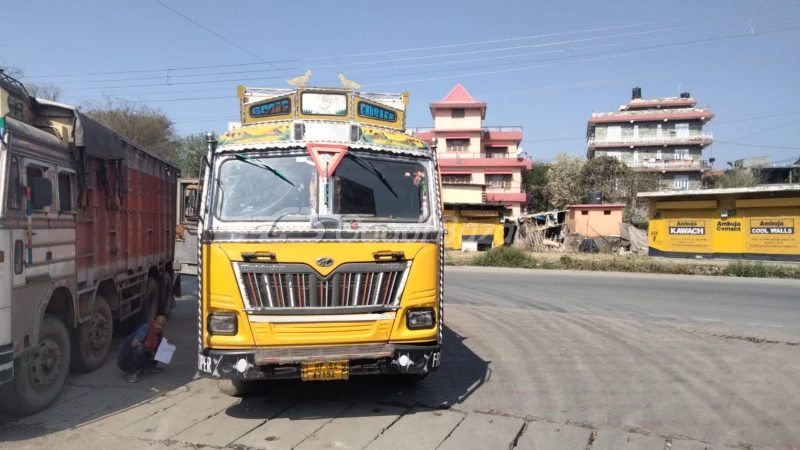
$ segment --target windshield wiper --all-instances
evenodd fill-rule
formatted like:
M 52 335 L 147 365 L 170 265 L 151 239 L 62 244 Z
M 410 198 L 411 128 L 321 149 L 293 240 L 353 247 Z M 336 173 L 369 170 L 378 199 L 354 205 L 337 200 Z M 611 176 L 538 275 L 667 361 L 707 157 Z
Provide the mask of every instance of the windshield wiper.
M 263 168 L 268 170 L 272 172 L 285 181 L 293 186 L 296 186 L 290 180 L 277 170 L 271 166 L 258 160 L 249 157 L 238 153 L 234 156 L 239 160 L 244 161 Z
M 369 168 L 365 167 L 363 163 L 367 163 L 374 171 L 373 174 L 377 176 L 396 198 L 399 198 L 395 191 L 392 188 L 390 184 L 386 178 L 369 160 L 365 160 L 348 152 L 344 155 L 350 157 L 369 172 Z

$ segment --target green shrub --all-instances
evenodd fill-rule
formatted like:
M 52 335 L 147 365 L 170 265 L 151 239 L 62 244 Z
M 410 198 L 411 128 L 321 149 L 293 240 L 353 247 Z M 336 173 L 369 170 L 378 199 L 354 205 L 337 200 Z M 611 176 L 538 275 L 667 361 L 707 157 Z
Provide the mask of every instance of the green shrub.
M 478 254 L 473 260 L 473 265 L 477 266 L 494 267 L 533 268 L 537 267 L 537 261 L 527 251 L 507 246 L 501 246 Z

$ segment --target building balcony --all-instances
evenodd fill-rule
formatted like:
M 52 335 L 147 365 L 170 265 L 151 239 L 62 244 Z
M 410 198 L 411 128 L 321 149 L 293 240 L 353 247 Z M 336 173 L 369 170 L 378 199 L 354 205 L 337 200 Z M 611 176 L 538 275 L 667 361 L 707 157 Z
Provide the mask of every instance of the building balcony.
M 523 130 L 521 126 L 485 126 L 478 129 L 457 129 L 426 127 L 417 127 L 407 128 L 406 131 L 423 140 L 429 142 L 432 136 L 436 136 L 440 140 L 440 145 L 444 143 L 441 141 L 448 133 L 459 132 L 474 132 L 481 131 L 483 139 L 490 140 L 513 141 L 518 141 L 522 139 Z
M 628 146 L 657 146 L 680 145 L 700 145 L 705 146 L 710 145 L 713 141 L 713 134 L 709 132 L 694 133 L 684 134 L 670 133 L 662 135 L 620 137 L 593 138 L 588 140 L 588 148 Z
M 650 171 L 684 171 L 688 169 L 695 169 L 703 171 L 712 169 L 711 163 L 706 160 L 694 160 L 688 159 L 684 160 L 680 159 L 670 159 L 664 160 L 630 162 L 626 162 L 626 165 L 635 170 Z

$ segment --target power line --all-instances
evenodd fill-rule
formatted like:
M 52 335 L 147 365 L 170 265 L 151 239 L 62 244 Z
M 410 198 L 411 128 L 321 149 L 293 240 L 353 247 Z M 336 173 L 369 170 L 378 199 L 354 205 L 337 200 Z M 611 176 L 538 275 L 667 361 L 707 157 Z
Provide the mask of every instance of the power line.
M 176 10 L 168 6 L 159 0 L 155 0 L 153 1 L 183 18 L 217 37 L 252 56 L 261 61 L 268 64 L 277 69 L 280 70 L 290 76 L 291 74 L 275 65 L 270 62 L 264 60 L 264 59 L 233 42 L 222 36 L 212 30 L 193 20 Z
M 624 57 L 663 49 L 676 48 L 692 45 L 736 39 L 751 36 L 750 32 L 745 33 L 721 38 L 703 39 L 674 44 L 668 44 L 624 50 L 616 50 L 608 52 L 597 52 L 591 55 L 608 55 L 603 57 L 590 58 L 571 61 L 564 61 L 581 56 L 580 55 L 531 61 L 523 61 L 511 64 L 518 64 L 527 62 L 562 61 L 557 63 L 498 70 L 486 72 L 471 73 L 422 79 L 371 84 L 374 86 L 379 86 L 392 84 L 431 81 L 443 79 L 520 71 L 566 64 Z M 237 78 L 218 80 L 192 81 L 167 84 L 160 83 L 156 84 L 144 84 L 82 88 L 79 90 L 110 89 L 186 85 L 209 84 L 228 82 L 259 81 L 267 79 L 279 79 L 283 77 L 273 76 L 271 77 L 245 78 Z M 377 76 L 363 77 L 367 79 L 378 79 L 390 77 L 400 77 L 456 71 L 460 72 L 465 69 L 441 69 L 439 70 L 417 73 L 383 76 Z M 789 30 L 800 29 L 800 27 L 791 27 L 762 32 L 754 36 Z M 481 67 L 491 68 L 510 64 L 492 64 Z M 612 55 L 618 52 L 628 52 L 617 55 Z M 333 72 L 328 75 L 335 75 Z
M 382 86 L 401 83 L 413 83 L 435 81 L 446 79 L 459 78 L 473 76 L 486 75 L 527 70 L 538 68 L 569 64 L 572 63 L 593 61 L 609 59 L 635 55 L 659 49 L 670 48 L 675 48 L 711 42 L 716 42 L 753 36 L 749 33 L 736 36 L 696 41 L 677 45 L 669 45 L 658 48 L 654 48 L 620 54 L 621 55 L 613 55 L 595 58 L 591 58 L 575 61 L 566 61 L 557 63 L 493 71 L 470 73 L 464 73 L 456 75 L 412 80 L 405 80 L 401 81 L 372 84 L 371 86 Z M 775 32 L 800 29 L 800 27 L 791 27 L 782 29 L 765 32 L 760 33 L 756 36 Z
M 537 39 L 542 38 L 627 28 L 633 28 L 643 26 L 716 17 L 751 12 L 755 15 L 757 11 L 773 10 L 788 7 L 797 7 L 797 3 L 788 3 L 768 7 L 751 9 L 743 9 L 717 14 L 688 17 L 623 25 L 546 34 L 473 42 L 423 47 L 344 55 L 285 60 L 266 61 L 251 53 L 189 18 L 160 2 L 158 3 L 200 27 L 262 61 L 258 63 L 242 63 L 153 69 L 103 72 L 94 72 L 74 74 L 44 75 L 29 76 L 24 78 L 50 78 L 73 77 L 101 75 L 112 75 L 136 73 L 147 73 L 171 71 L 194 70 L 229 67 L 239 67 L 266 64 L 272 65 L 278 70 L 284 70 L 273 65 L 273 63 L 281 63 L 350 58 L 366 56 L 418 51 L 452 48 L 502 42 Z M 759 19 L 770 16 L 760 16 Z
M 513 50 L 565 45 L 570 44 L 569 48 L 545 52 L 519 53 L 515 54 L 455 61 L 439 61 L 432 63 L 406 65 L 361 69 L 357 69 L 349 72 L 350 73 L 394 70 L 406 68 L 456 64 L 501 59 L 515 58 L 525 56 L 557 53 L 578 52 L 590 49 L 618 46 L 622 45 L 696 36 L 700 35 L 720 33 L 729 30 L 715 30 L 679 35 L 673 35 L 629 42 L 623 42 L 574 48 L 574 43 L 608 39 L 656 33 L 669 32 L 690 28 L 739 22 L 745 19 L 733 20 L 656 30 L 608 36 L 602 36 L 576 40 L 571 40 L 539 44 L 443 54 L 429 55 L 349 63 L 309 66 L 308 69 L 329 68 L 351 66 L 374 65 L 387 63 L 425 59 L 440 59 L 458 56 L 486 53 L 494 53 Z M 256 73 L 273 72 L 271 69 L 218 72 L 200 74 L 164 75 L 149 77 L 125 78 L 97 80 L 83 80 L 64 82 L 60 85 L 108 82 L 131 81 L 159 79 L 167 79 L 166 85 L 173 85 L 168 81 L 173 78 L 192 78 L 222 75 L 235 75 L 249 73 Z M 288 70 L 302 70 L 302 69 L 294 67 Z
M 800 150 L 800 147 L 773 146 L 756 144 L 748 144 L 736 143 L 728 141 L 715 141 L 723 144 L 740 146 L 753 147 L 765 148 L 776 149 Z

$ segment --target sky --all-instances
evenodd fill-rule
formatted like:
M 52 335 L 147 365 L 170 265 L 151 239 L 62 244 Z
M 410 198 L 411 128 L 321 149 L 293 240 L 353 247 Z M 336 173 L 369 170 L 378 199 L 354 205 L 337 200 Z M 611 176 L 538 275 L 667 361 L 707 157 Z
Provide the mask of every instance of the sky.
M 795 0 L 659 0 L 573 1 L 493 0 L 370 2 L 244 0 L 224 2 L 205 0 L 61 1 L 3 2 L 4 40 L 0 41 L 0 64 L 20 67 L 26 72 L 22 82 L 55 83 L 63 89 L 62 103 L 79 104 L 108 95 L 145 103 L 169 114 L 180 133 L 227 130 L 228 122 L 238 122 L 236 86 L 287 88 L 286 80 L 312 70 L 309 84 L 339 87 L 338 72 L 363 85 L 362 92 L 410 92 L 408 127 L 433 126 L 428 104 L 444 97 L 459 82 L 474 98 L 488 103 L 484 126 L 523 126 L 523 150 L 535 160 L 549 159 L 559 153 L 586 155 L 586 123 L 592 112 L 615 110 L 630 99 L 632 87 L 641 87 L 643 98 L 670 97 L 686 91 L 716 115 L 704 129 L 713 132 L 715 142 L 703 155 L 716 158 L 715 168 L 722 169 L 727 161 L 756 156 L 770 156 L 774 161 L 800 157 L 800 4 Z

